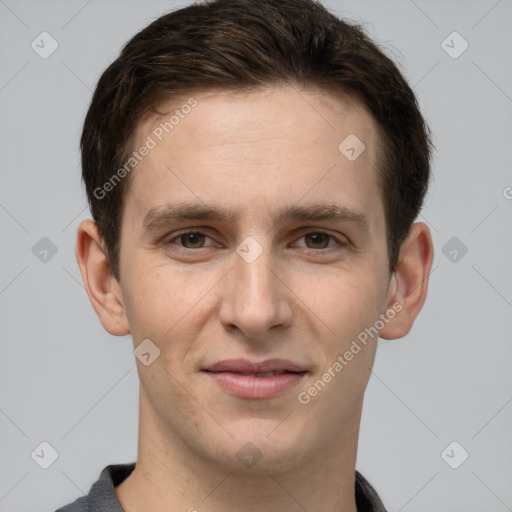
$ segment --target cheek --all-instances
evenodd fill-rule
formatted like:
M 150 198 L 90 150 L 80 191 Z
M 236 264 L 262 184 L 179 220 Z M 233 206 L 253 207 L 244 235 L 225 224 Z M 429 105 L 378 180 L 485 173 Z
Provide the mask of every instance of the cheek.
M 345 268 L 338 271 L 330 272 L 323 275 L 317 274 L 308 281 L 308 285 L 304 286 L 304 276 L 300 276 L 297 283 L 301 282 L 302 291 L 298 294 L 307 306 L 307 318 L 316 318 L 315 323 L 322 326 L 322 335 L 337 339 L 336 348 L 341 349 L 368 326 L 373 324 L 378 315 L 378 302 L 379 292 L 378 283 L 368 276 L 375 275 L 371 268 L 362 269 L 357 272 Z
M 345 271 L 337 278 L 326 278 L 318 296 L 316 305 L 311 307 L 329 328 L 324 330 L 328 335 L 320 338 L 325 356 L 313 382 L 309 382 L 309 392 L 315 394 L 319 390 L 316 397 L 311 400 L 319 407 L 318 412 L 328 410 L 330 414 L 342 416 L 349 411 L 354 411 L 359 407 L 370 376 L 374 361 L 378 338 L 377 334 L 369 335 L 368 331 L 379 317 L 378 285 L 369 278 Z
M 171 283 L 166 275 L 156 267 L 138 266 L 134 264 L 126 283 L 127 292 L 125 296 L 125 307 L 132 331 L 133 338 L 136 345 L 143 339 L 159 340 L 176 322 L 179 317 L 177 307 L 180 303 L 177 299 L 175 283 Z
M 342 404 L 355 403 L 353 393 L 359 398 L 364 391 L 373 365 L 378 337 L 371 329 L 379 315 L 378 284 L 365 276 L 345 271 L 337 278 L 326 278 L 323 287 L 319 288 L 318 301 L 316 305 L 311 307 L 322 319 L 329 329 L 324 329 L 328 334 L 322 338 L 323 351 L 325 355 L 321 372 L 331 372 L 325 377 L 333 383 L 329 385 L 330 391 L 325 398 L 333 392 L 336 396 L 336 403 Z M 369 272 L 365 275 L 374 275 Z
M 148 337 L 161 351 L 162 360 L 169 359 L 168 363 L 173 365 L 184 358 L 186 351 L 190 349 L 197 334 L 207 320 L 207 315 L 201 314 L 208 303 L 208 292 L 214 291 L 214 286 L 218 278 L 217 274 L 200 272 L 191 270 L 185 271 L 175 266 L 171 268 L 167 261 L 138 267 L 138 272 L 132 272 L 130 282 L 126 284 L 129 290 L 125 304 L 135 346 Z

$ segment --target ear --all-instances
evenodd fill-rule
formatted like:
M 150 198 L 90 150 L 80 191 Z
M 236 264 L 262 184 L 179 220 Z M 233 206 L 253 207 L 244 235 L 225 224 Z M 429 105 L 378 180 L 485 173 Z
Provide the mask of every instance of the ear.
M 421 221 L 412 225 L 407 238 L 403 243 L 400 251 L 399 262 L 390 282 L 388 296 L 388 311 L 394 310 L 395 315 L 381 330 L 379 336 L 384 339 L 397 339 L 406 335 L 410 330 L 426 299 L 429 277 L 433 259 L 433 246 L 430 231 L 427 225 Z
M 114 277 L 109 266 L 102 239 L 93 220 L 87 219 L 80 223 L 77 232 L 77 237 L 75 253 L 85 287 L 91 303 L 101 322 L 106 331 L 113 335 L 122 336 L 131 332 L 125 310 L 120 285 Z

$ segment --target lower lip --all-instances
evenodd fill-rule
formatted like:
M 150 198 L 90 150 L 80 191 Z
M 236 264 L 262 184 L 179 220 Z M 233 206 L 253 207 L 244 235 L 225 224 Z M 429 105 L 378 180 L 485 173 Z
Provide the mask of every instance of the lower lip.
M 237 373 L 227 372 L 210 372 L 205 372 L 221 387 L 233 395 L 243 398 L 258 399 L 272 398 L 292 388 L 298 384 L 307 372 L 297 373 L 287 373 L 279 374 L 267 377 L 258 377 L 251 375 L 245 375 Z

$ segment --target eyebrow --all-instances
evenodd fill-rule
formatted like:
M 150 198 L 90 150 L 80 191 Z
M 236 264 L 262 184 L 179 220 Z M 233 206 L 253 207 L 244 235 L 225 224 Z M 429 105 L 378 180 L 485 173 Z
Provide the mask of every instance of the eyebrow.
M 151 208 L 147 213 L 143 221 L 142 231 L 147 232 L 156 231 L 171 224 L 187 220 L 214 220 L 233 225 L 241 216 L 235 209 L 223 208 L 210 204 L 193 202 L 180 202 L 166 205 L 162 207 Z M 273 211 L 271 215 L 272 222 L 276 225 L 288 221 L 307 221 L 330 220 L 352 224 L 366 235 L 371 232 L 369 218 L 364 214 L 342 206 L 327 203 L 325 204 L 314 204 L 307 206 L 282 207 Z

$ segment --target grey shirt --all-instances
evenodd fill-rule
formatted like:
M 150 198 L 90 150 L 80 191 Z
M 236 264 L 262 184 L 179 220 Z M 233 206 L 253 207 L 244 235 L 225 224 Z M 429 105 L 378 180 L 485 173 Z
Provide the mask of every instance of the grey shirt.
M 98 480 L 92 485 L 88 495 L 83 496 L 79 498 L 72 503 L 60 508 L 56 512 L 124 512 L 119 502 L 115 493 L 115 487 L 128 477 L 135 467 L 135 463 L 130 463 L 126 464 L 121 464 L 109 465 L 104 468 L 101 473 Z M 386 512 L 385 507 L 376 492 L 366 479 L 356 470 L 355 489 L 355 493 L 357 512 Z

